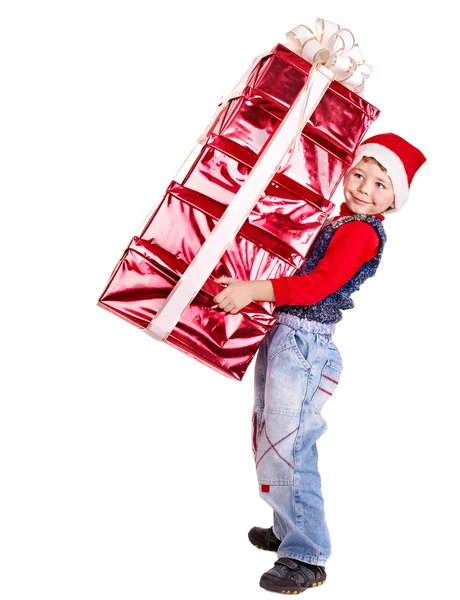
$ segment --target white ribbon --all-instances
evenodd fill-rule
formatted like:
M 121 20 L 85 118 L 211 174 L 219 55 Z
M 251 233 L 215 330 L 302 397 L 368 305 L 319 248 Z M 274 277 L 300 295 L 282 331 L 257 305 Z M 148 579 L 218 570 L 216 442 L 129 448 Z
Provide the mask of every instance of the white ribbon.
M 319 18 L 315 22 L 315 31 L 304 25 L 299 25 L 286 34 L 287 40 L 286 47 L 301 56 L 312 64 L 318 62 L 325 66 L 333 72 L 336 80 L 359 95 L 363 93 L 365 82 L 372 73 L 373 67 L 366 63 L 352 32 L 347 29 L 341 28 L 338 24 Z

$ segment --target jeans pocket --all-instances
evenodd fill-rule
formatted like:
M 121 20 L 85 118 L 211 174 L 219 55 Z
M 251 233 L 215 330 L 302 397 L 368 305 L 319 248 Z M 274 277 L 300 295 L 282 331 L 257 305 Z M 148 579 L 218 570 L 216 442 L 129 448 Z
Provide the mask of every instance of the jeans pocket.
M 319 414 L 327 401 L 333 394 L 339 382 L 342 370 L 342 365 L 330 359 L 323 366 L 318 386 L 312 398 L 311 403 L 315 412 Z
M 297 330 L 293 329 L 290 337 L 293 349 L 302 366 L 308 371 L 310 372 L 311 366 L 308 360 L 308 355 L 309 345 L 307 341 L 306 336 L 302 336 L 302 333 Z

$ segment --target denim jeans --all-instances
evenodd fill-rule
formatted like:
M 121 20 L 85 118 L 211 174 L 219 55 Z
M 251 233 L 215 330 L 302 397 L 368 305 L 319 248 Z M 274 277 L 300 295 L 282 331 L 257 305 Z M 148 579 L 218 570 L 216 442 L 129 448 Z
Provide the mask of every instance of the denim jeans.
M 305 332 L 278 322 L 267 335 L 259 348 L 255 368 L 255 398 L 253 416 L 253 449 L 261 497 L 271 506 L 274 512 L 274 533 L 281 541 L 277 556 L 294 558 L 311 564 L 324 565 L 331 554 L 330 539 L 325 517 L 320 475 L 318 469 L 317 441 L 327 428 L 322 412 L 323 407 L 336 388 L 342 371 L 342 358 L 330 335 Z

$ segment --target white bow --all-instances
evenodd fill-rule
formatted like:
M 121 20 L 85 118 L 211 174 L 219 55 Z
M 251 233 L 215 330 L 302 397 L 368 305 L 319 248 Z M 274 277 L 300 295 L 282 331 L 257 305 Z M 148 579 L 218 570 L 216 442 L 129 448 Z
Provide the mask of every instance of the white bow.
M 336 80 L 359 95 L 363 92 L 366 80 L 372 73 L 373 67 L 366 63 L 352 32 L 348 29 L 342 28 L 337 24 L 323 19 L 317 18 L 315 25 L 316 32 L 304 25 L 299 25 L 286 34 L 287 40 L 286 47 L 298 54 L 311 63 L 316 64 L 320 63 L 333 72 Z

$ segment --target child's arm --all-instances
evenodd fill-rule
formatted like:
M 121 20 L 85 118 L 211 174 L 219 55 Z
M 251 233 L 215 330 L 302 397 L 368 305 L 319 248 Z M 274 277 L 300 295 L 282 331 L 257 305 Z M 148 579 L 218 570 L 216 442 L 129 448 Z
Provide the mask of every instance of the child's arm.
M 377 254 L 379 243 L 379 237 L 375 229 L 368 223 L 361 221 L 351 221 L 338 229 L 328 246 L 326 254 L 310 274 L 304 274 L 293 277 L 284 277 L 272 280 L 276 299 L 276 305 L 298 305 L 303 306 L 315 304 L 338 290 L 355 275 L 361 266 Z
M 379 238 L 377 233 L 371 225 L 362 221 L 352 221 L 341 226 L 334 235 L 323 258 L 311 273 L 288 277 L 284 277 L 267 280 L 246 281 L 225 277 L 214 280 L 219 283 L 228 284 L 226 288 L 215 297 L 214 301 L 225 311 L 235 314 L 245 306 L 254 300 L 274 302 L 276 306 L 285 305 L 296 305 L 303 306 L 315 304 L 339 289 L 357 272 L 362 265 L 377 254 L 379 243 Z

